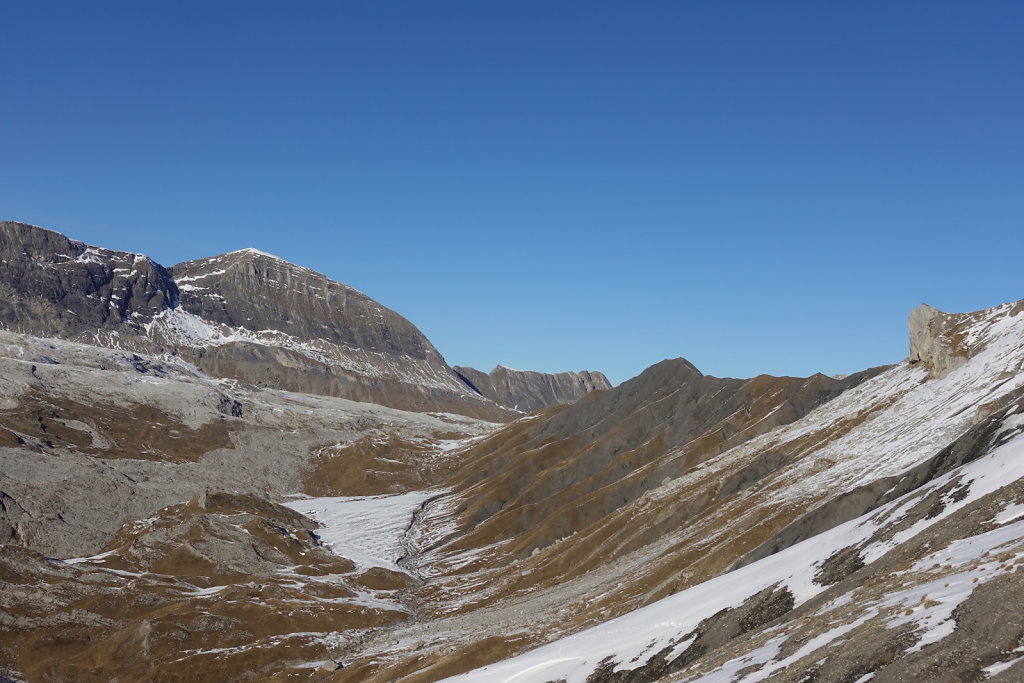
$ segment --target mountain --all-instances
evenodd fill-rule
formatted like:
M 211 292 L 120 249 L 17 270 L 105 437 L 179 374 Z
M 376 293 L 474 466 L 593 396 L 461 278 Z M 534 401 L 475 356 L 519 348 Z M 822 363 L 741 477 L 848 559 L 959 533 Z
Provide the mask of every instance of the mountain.
M 13 330 L 147 353 L 174 352 L 212 375 L 277 388 L 378 403 L 410 410 L 451 412 L 499 420 L 515 414 L 469 389 L 421 332 L 407 320 L 359 292 L 321 274 L 252 249 L 186 262 L 167 269 L 144 255 L 92 247 L 48 230 L 16 222 L 0 222 L 0 323 Z
M 189 355 L 199 368 L 210 374 L 293 391 L 343 397 L 410 410 L 441 410 L 494 419 L 508 418 L 510 412 L 474 394 L 460 379 L 426 337 L 407 320 L 351 287 L 252 248 L 175 265 L 170 270 L 180 290 L 180 306 L 154 318 L 149 334 L 177 347 L 202 349 Z
M 586 528 L 607 523 L 613 513 L 658 487 L 665 479 L 674 479 L 721 452 L 796 419 L 879 371 L 866 371 L 839 381 L 820 374 L 810 378 L 760 377 L 744 380 L 707 377 L 685 359 L 665 360 L 619 386 L 533 420 L 517 422 L 475 445 L 463 458 L 463 466 L 450 483 L 459 502 L 458 545 L 500 543 L 478 563 L 501 566 L 553 545 L 557 540 Z M 601 562 L 615 561 L 614 540 L 602 539 Z M 593 562 L 595 548 L 574 546 L 573 552 L 581 552 Z M 570 556 L 561 560 L 567 567 L 586 558 Z M 628 546 L 637 541 L 635 535 L 621 540 Z
M 510 506 L 481 504 L 490 484 L 485 480 L 452 499 L 438 499 L 419 519 L 423 526 L 450 530 L 441 536 L 423 533 L 424 551 L 437 595 L 460 596 L 460 607 L 431 625 L 448 637 L 437 649 L 455 649 L 464 659 L 417 653 L 417 668 L 440 678 L 473 665 L 482 668 L 458 680 L 576 681 L 733 680 L 934 680 L 1021 679 L 1024 629 L 1016 615 L 1024 558 L 1024 431 L 1024 301 L 970 314 L 938 314 L 925 307 L 911 315 L 912 359 L 876 373 L 794 421 L 682 468 L 613 512 L 585 519 L 550 545 L 537 544 L 529 519 L 506 520 L 491 547 L 460 519 L 494 519 Z M 402 671 L 411 656 L 376 641 L 367 648 L 378 664 L 363 670 Z M 692 458 L 692 444 L 669 448 L 667 462 Z M 503 653 L 522 655 L 493 665 Z
M 1021 680 L 1024 676 L 1024 628 L 1018 615 L 1024 581 L 1024 301 L 958 315 L 923 306 L 909 314 L 909 358 L 847 376 L 713 378 L 682 358 L 664 360 L 614 388 L 598 372 L 545 375 L 498 368 L 490 374 L 448 366 L 415 326 L 351 288 L 262 252 L 244 250 L 165 268 L 141 255 L 99 249 L 29 225 L 0 223 L 0 643 L 0 680 L 130 680 L 497 681 L 531 682 Z
M 498 368 L 489 376 L 469 368 L 452 369 L 428 339 L 406 319 L 349 286 L 251 247 L 166 268 L 144 255 L 93 247 L 46 229 L 7 220 L 0 223 L 0 325 L 13 330 L 147 353 L 174 352 L 211 375 L 282 389 L 347 398 L 418 411 L 445 411 L 504 421 L 519 414 L 577 400 L 586 392 L 611 386 L 601 373 L 536 373 Z
M 590 392 L 607 390 L 613 387 L 603 373 L 585 371 L 550 374 L 518 370 L 499 365 L 488 374 L 470 367 L 458 366 L 452 367 L 466 383 L 484 396 L 504 406 L 526 413 L 558 405 L 574 403 Z

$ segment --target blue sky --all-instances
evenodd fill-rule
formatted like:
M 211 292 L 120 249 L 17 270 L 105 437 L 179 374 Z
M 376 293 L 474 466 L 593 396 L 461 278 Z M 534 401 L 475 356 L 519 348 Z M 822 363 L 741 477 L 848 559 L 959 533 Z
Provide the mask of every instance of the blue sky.
M 922 300 L 947 310 L 971 310 L 1024 297 L 1020 263 L 1024 231 L 1024 5 L 1017 2 L 449 2 L 3 3 L 0 217 L 33 222 L 106 247 L 145 252 L 166 264 L 253 245 L 347 282 L 406 316 L 425 332 L 450 362 L 488 369 L 498 363 L 536 370 L 601 369 L 617 383 L 666 357 L 685 356 L 710 375 L 846 373 L 906 356 L 905 316 Z

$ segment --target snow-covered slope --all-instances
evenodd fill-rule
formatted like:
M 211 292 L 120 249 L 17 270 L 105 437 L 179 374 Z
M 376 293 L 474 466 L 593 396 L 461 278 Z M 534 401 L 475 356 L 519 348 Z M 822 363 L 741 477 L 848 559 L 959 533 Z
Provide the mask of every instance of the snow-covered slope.
M 1024 411 L 1004 416 L 1005 441 L 985 456 L 959 468 L 875 510 L 747 566 L 722 575 L 633 612 L 512 659 L 452 679 L 463 681 L 536 681 L 563 680 L 582 683 L 600 667 L 612 672 L 641 669 L 659 655 L 670 661 L 682 656 L 698 637 L 697 626 L 724 610 L 737 609 L 766 589 L 792 595 L 792 606 L 799 606 L 828 589 L 819 579 L 826 561 L 845 548 L 856 548 L 862 562 L 872 563 L 910 539 L 1024 475 Z M 829 646 L 852 630 L 869 626 L 897 630 L 906 625 L 919 639 L 905 652 L 909 655 L 955 632 L 954 611 L 974 590 L 1024 562 L 1024 505 L 1001 500 L 1002 510 L 992 519 L 993 529 L 961 539 L 916 559 L 908 569 L 882 578 L 899 580 L 900 588 L 877 599 L 860 597 L 861 613 L 837 615 L 838 608 L 850 604 L 858 588 L 833 598 L 820 613 L 836 625 L 780 658 L 786 643 L 785 628 L 772 629 L 765 645 L 751 646 L 747 653 L 707 672 L 709 680 L 759 680 Z M 901 528 L 920 501 L 954 483 L 958 494 L 942 496 L 941 510 Z
M 959 318 L 942 343 L 956 343 L 962 354 L 959 366 L 940 379 L 928 379 L 929 367 L 904 363 L 856 387 L 798 421 L 720 455 L 651 493 L 650 504 L 665 509 L 679 503 L 689 486 L 768 452 L 790 451 L 792 464 L 757 482 L 741 502 L 752 514 L 737 515 L 716 534 L 692 530 L 682 535 L 709 553 L 714 535 L 742 533 L 744 525 L 771 524 L 772 509 L 796 509 L 803 512 L 745 559 L 737 555 L 734 568 L 634 611 L 506 661 L 482 668 L 455 680 L 518 681 L 689 680 L 753 681 L 816 671 L 821 680 L 855 680 L 859 675 L 904 676 L 916 666 L 934 666 L 946 643 L 956 640 L 962 650 L 969 624 L 957 621 L 957 609 L 994 581 L 1013 580 L 1024 559 L 1024 525 L 1020 494 L 1024 468 L 1024 410 L 1020 398 L 1024 384 L 1024 317 L 1018 303 Z M 1013 652 L 1024 632 L 1017 622 L 996 642 L 973 642 L 974 674 L 1022 671 Z M 729 613 L 744 614 L 748 627 L 719 635 L 714 647 L 707 646 Z M 708 528 L 732 507 L 723 500 L 713 514 L 691 525 Z M 888 656 L 872 660 L 871 641 L 895 648 Z M 1007 582 L 991 584 L 1019 598 Z

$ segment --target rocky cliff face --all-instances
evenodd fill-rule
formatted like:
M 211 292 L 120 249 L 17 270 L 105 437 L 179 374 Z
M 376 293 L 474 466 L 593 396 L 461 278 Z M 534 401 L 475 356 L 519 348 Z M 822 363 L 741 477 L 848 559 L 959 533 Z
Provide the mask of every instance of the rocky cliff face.
M 296 265 L 254 249 L 244 249 L 223 255 L 190 261 L 173 266 L 170 270 L 181 291 L 181 309 L 213 324 L 259 332 L 278 333 L 302 340 L 321 340 L 337 346 L 378 354 L 403 356 L 443 366 L 440 355 L 425 337 L 407 320 L 351 287 L 331 280 L 322 274 Z
M 481 394 L 502 405 L 523 412 L 532 412 L 557 405 L 574 403 L 589 393 L 613 388 L 602 372 L 579 371 L 553 374 L 516 370 L 499 365 L 488 374 L 470 367 L 454 366 L 454 370 L 473 388 Z
M 89 246 L 55 232 L 17 222 L 0 222 L 0 323 L 9 328 L 41 335 L 90 340 L 116 332 L 125 334 L 126 338 L 142 334 L 144 325 L 162 312 L 177 306 L 178 289 L 167 270 L 143 254 L 120 252 Z
M 174 352 L 213 375 L 280 389 L 342 397 L 416 411 L 446 411 L 501 421 L 515 414 L 468 388 L 421 332 L 407 320 L 359 292 L 320 274 L 252 249 L 187 262 L 167 269 L 144 255 L 92 247 L 48 230 L 16 222 L 0 222 L 0 323 L 13 330 L 105 345 L 142 353 Z
M 957 316 L 940 311 L 927 304 L 923 304 L 911 312 L 908 323 L 910 335 L 910 358 L 912 362 L 922 362 L 928 369 L 931 377 L 938 378 L 946 376 L 951 371 L 963 365 L 967 358 L 966 350 L 958 345 L 953 333 L 957 324 Z

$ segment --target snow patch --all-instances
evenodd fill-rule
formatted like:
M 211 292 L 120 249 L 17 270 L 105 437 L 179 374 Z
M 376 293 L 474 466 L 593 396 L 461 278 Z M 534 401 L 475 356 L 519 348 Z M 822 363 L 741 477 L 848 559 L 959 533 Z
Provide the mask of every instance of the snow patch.
M 288 263 L 286 260 L 275 255 L 252 247 L 248 247 L 240 250 L 229 252 L 229 254 L 242 254 L 257 255 Z
M 402 543 L 415 511 L 427 499 L 439 493 L 419 491 L 404 494 L 363 497 L 328 497 L 303 499 L 282 503 L 287 507 L 306 515 L 321 523 L 324 527 L 317 531 L 325 545 L 337 554 L 352 560 L 360 570 L 372 567 L 381 567 L 397 571 L 406 571 L 396 563 L 405 553 Z

